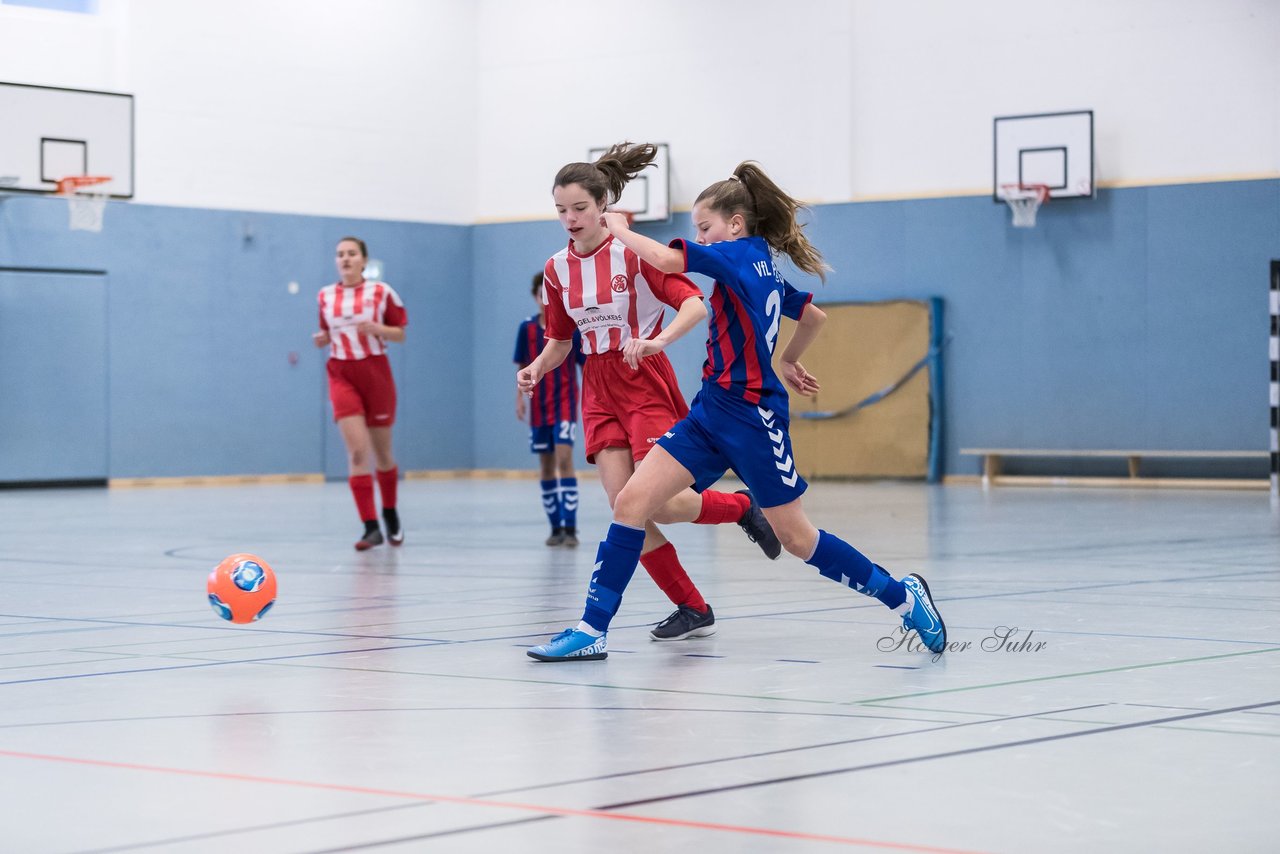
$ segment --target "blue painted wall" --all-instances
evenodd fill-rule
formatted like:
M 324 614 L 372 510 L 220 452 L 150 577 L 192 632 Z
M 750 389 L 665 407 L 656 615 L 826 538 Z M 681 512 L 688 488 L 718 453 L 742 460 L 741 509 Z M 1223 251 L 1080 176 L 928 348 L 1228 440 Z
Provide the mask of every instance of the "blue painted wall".
M 1007 207 L 976 197 L 830 205 L 816 209 L 809 234 L 836 269 L 825 286 L 799 273 L 790 279 L 815 291 L 817 302 L 941 296 L 946 304 L 944 468 L 947 473 L 977 473 L 977 460 L 958 456 L 960 446 L 1265 450 L 1268 436 L 1267 299 L 1270 259 L 1280 257 L 1280 180 L 1102 190 L 1096 200 L 1053 202 L 1041 209 L 1035 229 L 1013 229 Z M 526 273 L 563 243 L 556 222 L 477 227 L 476 244 L 478 283 L 512 280 L 511 298 L 497 307 L 512 329 L 523 311 Z M 485 414 L 509 406 L 508 343 L 501 339 L 495 352 L 477 352 L 475 405 L 478 466 L 527 466 L 525 450 L 512 444 L 510 426 Z M 687 396 L 696 392 L 702 342 L 689 335 L 671 354 Z M 645 228 L 656 240 L 689 233 L 686 214 L 669 227 Z
M 68 232 L 65 202 L 39 197 L 9 197 L 0 206 L 0 266 L 103 269 L 107 271 L 108 361 L 109 402 L 107 476 L 114 478 L 251 473 L 346 472 L 339 439 L 328 418 L 322 353 L 309 340 L 317 325 L 316 290 L 337 277 L 331 260 L 337 239 L 349 233 L 364 237 L 409 308 L 410 328 L 406 345 L 392 357 L 401 395 L 395 446 L 403 469 L 473 467 L 475 450 L 465 420 L 471 411 L 472 390 L 464 374 L 439 369 L 450 362 L 469 364 L 472 351 L 470 246 L 472 229 L 465 227 L 203 210 L 111 203 L 102 233 Z M 46 335 L 74 339 L 84 334 L 64 317 L 49 316 Z M 42 430 L 68 429 L 59 416 L 38 412 Z M 297 295 L 287 293 L 290 280 L 301 284 Z
M 396 450 L 403 469 L 530 468 L 525 429 L 515 420 L 512 351 L 517 323 L 534 311 L 528 279 L 565 240 L 556 221 L 452 226 L 111 204 L 103 234 L 67 232 L 64 202 L 18 196 L 0 203 L 0 265 L 107 270 L 108 477 L 325 471 L 342 477 L 346 463 L 326 411 L 322 353 L 311 346 L 317 288 L 333 279 L 332 253 L 336 239 L 349 232 L 365 237 L 410 309 L 409 337 L 392 358 L 401 395 Z M 1050 203 L 1033 230 L 1011 229 L 1008 210 L 983 197 L 830 205 L 816 210 L 810 234 L 836 269 L 825 287 L 797 274 L 792 280 L 825 301 L 941 296 L 947 304 L 945 471 L 977 472 L 976 461 L 957 455 L 967 445 L 1264 449 L 1267 444 L 1267 296 L 1269 260 L 1280 257 L 1280 180 L 1103 190 L 1095 201 Z M 687 396 L 696 391 L 703 344 L 700 333 L 678 343 L 670 353 Z M 688 232 L 685 215 L 647 232 L 663 240 Z M 86 333 L 54 317 L 47 334 L 79 338 Z M 42 429 L 59 430 L 60 417 L 41 413 Z M 291 279 L 302 285 L 296 297 L 285 290 Z

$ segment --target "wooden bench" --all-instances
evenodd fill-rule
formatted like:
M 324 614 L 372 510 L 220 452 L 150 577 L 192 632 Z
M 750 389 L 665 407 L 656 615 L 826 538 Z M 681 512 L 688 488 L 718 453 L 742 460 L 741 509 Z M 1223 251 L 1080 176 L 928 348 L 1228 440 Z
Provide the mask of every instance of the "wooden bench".
M 1142 458 L 1220 460 L 1269 459 L 1269 451 L 1183 450 L 1073 450 L 986 448 L 969 448 L 959 450 L 962 455 L 980 456 L 982 460 L 982 484 L 988 486 L 998 481 L 1025 483 L 1068 484 L 1074 482 L 1102 485 L 1134 485 L 1138 483 L 1175 486 L 1223 486 L 1243 488 L 1265 488 L 1268 482 L 1264 480 L 1243 479 L 1175 478 L 1140 478 L 1140 466 Z M 1128 478 L 1082 477 L 1077 478 L 1023 475 L 1015 476 L 1001 475 L 1001 463 L 1005 457 L 1031 457 L 1065 459 L 1080 459 L 1125 458 L 1128 465 Z

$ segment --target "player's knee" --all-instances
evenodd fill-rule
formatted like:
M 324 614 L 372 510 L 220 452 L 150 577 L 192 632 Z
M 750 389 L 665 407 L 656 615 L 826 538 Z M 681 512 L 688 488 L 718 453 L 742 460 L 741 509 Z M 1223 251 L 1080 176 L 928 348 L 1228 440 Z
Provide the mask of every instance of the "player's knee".
M 647 519 L 643 506 L 646 501 L 641 490 L 635 489 L 628 483 L 617 496 L 613 503 L 614 520 L 635 527 L 642 527 Z

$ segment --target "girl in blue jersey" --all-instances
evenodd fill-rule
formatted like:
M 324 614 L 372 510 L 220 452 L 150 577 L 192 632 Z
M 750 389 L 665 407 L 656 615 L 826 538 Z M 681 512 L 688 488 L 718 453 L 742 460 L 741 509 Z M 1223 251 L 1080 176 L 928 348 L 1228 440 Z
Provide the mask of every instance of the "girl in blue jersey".
M 820 386 L 798 361 L 825 322 L 825 314 L 810 302 L 812 296 L 789 285 L 775 266 L 776 255 L 785 254 L 800 269 L 824 278 L 829 268 L 796 219 L 803 206 L 779 188 L 754 162 L 743 162 L 729 179 L 712 184 L 698 196 L 692 211 L 696 243 L 677 239 L 667 246 L 629 230 L 624 216 L 606 212 L 605 223 L 618 240 L 663 272 L 699 272 L 715 279 L 703 385 L 688 415 L 660 439 L 615 500 L 613 524 L 599 548 L 582 621 L 527 653 L 542 661 L 596 660 L 607 656 L 606 631 L 638 562 L 645 519 L 674 495 L 691 486 L 701 490 L 732 469 L 753 493 L 784 548 L 819 570 L 821 575 L 877 599 L 901 617 L 905 632 L 915 630 L 925 646 L 935 653 L 946 650 L 946 631 L 923 578 L 913 573 L 899 580 L 835 535 L 815 528 L 800 504 L 807 485 L 796 470 L 789 435 L 788 395 L 783 383 L 802 396 L 812 395 Z M 798 322 L 795 333 L 780 357 L 781 379 L 772 368 L 772 355 L 783 314 Z
M 530 451 L 539 457 L 541 502 L 551 526 L 551 533 L 544 542 L 548 546 L 578 547 L 576 516 L 578 495 L 573 453 L 577 422 L 578 398 L 578 372 L 585 360 L 581 347 L 579 334 L 575 331 L 569 358 L 539 384 L 532 400 L 517 389 L 515 409 L 516 418 L 530 424 Z M 513 360 L 523 370 L 545 349 L 546 316 L 542 303 L 544 274 L 539 272 L 533 276 L 531 294 L 539 306 L 539 312 L 521 322 L 518 328 Z

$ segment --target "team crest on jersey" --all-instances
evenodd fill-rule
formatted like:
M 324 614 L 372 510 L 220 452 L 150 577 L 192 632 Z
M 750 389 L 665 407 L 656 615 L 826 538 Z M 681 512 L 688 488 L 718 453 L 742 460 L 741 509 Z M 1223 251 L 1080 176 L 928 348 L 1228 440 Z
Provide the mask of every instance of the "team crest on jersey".
M 626 291 L 628 283 L 626 276 L 620 274 L 613 277 L 611 285 L 614 292 L 619 293 Z

